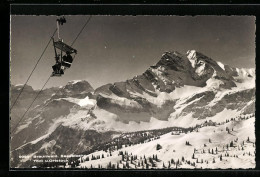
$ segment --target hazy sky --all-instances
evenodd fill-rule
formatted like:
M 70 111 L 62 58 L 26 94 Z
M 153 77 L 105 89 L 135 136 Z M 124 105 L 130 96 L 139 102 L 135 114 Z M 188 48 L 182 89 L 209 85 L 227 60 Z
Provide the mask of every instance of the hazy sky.
M 107 83 L 112 83 L 118 81 L 123 81 L 144 72 L 149 66 L 154 65 L 165 51 L 177 51 L 184 53 L 188 50 L 195 49 L 216 60 L 235 67 L 255 67 L 255 17 L 251 16 L 198 16 L 194 17 L 190 16 L 92 16 L 91 20 L 79 37 L 73 46 L 79 51 L 70 69 L 66 70 L 64 76 L 51 78 L 46 87 L 65 85 L 68 81 L 82 79 L 86 80 L 95 88 Z M 11 84 L 24 84 L 50 38 L 56 27 L 56 16 L 11 16 Z M 53 70 L 51 66 L 55 63 L 53 45 L 49 46 L 28 83 L 36 89 L 41 88 Z M 66 16 L 67 23 L 63 25 L 60 34 L 65 43 L 71 44 L 77 35 L 89 16 Z

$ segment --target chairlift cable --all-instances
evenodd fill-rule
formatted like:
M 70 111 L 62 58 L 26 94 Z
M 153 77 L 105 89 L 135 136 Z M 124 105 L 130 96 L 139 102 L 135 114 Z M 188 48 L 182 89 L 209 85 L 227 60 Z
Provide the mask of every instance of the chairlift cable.
M 92 17 L 92 14 L 88 19 L 85 24 L 80 31 L 72 43 L 71 46 L 73 46 L 75 42 L 83 30 L 89 22 Z
M 12 135 L 13 133 L 18 126 L 21 121 L 29 110 L 30 108 L 31 107 L 38 96 L 42 91 L 43 89 L 46 85 L 51 77 L 50 75 L 49 77 L 41 89 L 36 96 L 31 104 L 23 115 L 15 126 L 11 133 Z M 53 38 L 53 37 L 55 34 L 57 30 L 57 27 L 53 34 L 44 50 L 42 54 L 38 60 L 37 63 L 34 68 L 26 82 L 23 87 L 20 93 L 15 102 L 16 102 L 21 93 L 25 86 L 25 85 L 28 81 L 34 71 L 36 67 L 46 50 L 50 42 Z M 77 39 L 82 32 L 83 30 L 89 22 L 92 16 L 90 16 L 87 21 L 78 34 L 72 43 L 71 46 L 75 43 Z M 15 103 L 14 103 L 12 107 L 13 107 Z M 75 59 L 75 54 L 74 57 Z
M 11 111 L 13 107 L 16 103 L 17 101 L 24 89 L 26 84 L 27 84 L 29 80 L 37 66 L 42 57 L 50 43 L 57 30 L 57 28 L 56 28 L 52 36 L 46 46 L 39 58 L 37 62 L 36 63 L 36 64 L 33 69 L 25 83 L 19 93 L 10 109 L 10 111 Z
M 30 108 L 33 104 L 38 96 L 42 91 L 43 89 L 46 85 L 51 77 L 49 75 L 49 77 L 41 89 L 37 94 L 36 96 L 26 111 L 17 123 L 15 127 L 13 129 L 11 133 L 12 135 L 13 133 L 21 121 L 29 110 Z

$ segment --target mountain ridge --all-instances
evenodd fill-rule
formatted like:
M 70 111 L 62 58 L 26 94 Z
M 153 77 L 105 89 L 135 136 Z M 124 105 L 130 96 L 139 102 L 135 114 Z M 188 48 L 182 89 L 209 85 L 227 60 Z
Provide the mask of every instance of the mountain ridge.
M 120 132 L 131 132 L 145 130 L 149 130 L 174 126 L 188 127 L 203 123 L 206 120 L 220 123 L 224 121 L 226 116 L 236 117 L 242 114 L 252 114 L 255 110 L 255 69 L 240 69 L 231 67 L 215 61 L 201 53 L 191 50 L 184 55 L 175 51 L 171 52 L 165 52 L 157 63 L 146 70 L 142 73 L 124 81 L 106 84 L 95 89 L 86 81 L 82 80 L 69 81 L 65 86 L 49 90 L 48 95 L 43 99 L 44 101 L 33 109 L 20 124 L 11 143 L 11 147 L 18 147 L 26 143 L 31 143 L 34 139 L 43 138 L 36 143 L 36 147 L 41 147 L 48 141 L 58 142 L 53 135 L 59 130 L 59 135 L 69 132 L 85 131 L 92 130 L 102 134 L 109 131 Z M 59 145 L 54 143 L 44 152 L 56 152 Z M 93 145 L 91 143 L 83 147 L 87 149 Z M 33 152 L 27 151 L 25 152 L 38 153 L 42 152 L 37 150 Z M 76 138 L 76 142 L 80 142 L 82 138 Z M 66 151 L 73 154 L 73 149 Z M 61 126 L 66 128 L 61 129 L 56 129 Z M 17 150 L 22 152 L 23 147 Z M 53 141 L 48 137 L 53 137 Z

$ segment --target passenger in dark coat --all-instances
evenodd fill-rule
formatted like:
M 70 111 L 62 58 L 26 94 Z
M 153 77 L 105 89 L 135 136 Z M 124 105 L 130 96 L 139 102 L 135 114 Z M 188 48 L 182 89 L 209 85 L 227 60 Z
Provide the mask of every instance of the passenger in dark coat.
M 70 68 L 71 64 L 73 61 L 73 59 L 69 52 L 66 52 L 66 55 L 64 56 L 63 57 L 62 65 L 66 67 L 66 68 Z
M 52 66 L 53 71 L 52 75 L 59 74 L 64 74 L 64 72 L 61 68 L 61 66 L 60 57 L 58 56 L 54 59 L 56 59 L 56 64 Z

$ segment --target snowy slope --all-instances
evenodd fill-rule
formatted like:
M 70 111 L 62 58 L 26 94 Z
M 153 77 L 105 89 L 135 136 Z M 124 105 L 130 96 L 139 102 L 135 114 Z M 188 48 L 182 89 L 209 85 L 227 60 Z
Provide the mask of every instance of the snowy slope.
M 234 121 L 218 126 L 208 126 L 200 128 L 198 132 L 193 132 L 185 134 L 175 135 L 168 133 L 161 136 L 160 139 L 153 140 L 145 143 L 126 147 L 112 152 L 112 156 L 107 157 L 107 152 L 99 151 L 92 153 L 83 157 L 83 161 L 78 168 L 89 167 L 97 168 L 101 164 L 105 169 L 110 161 L 111 163 L 116 165 L 118 163 L 126 163 L 121 161 L 122 157 L 118 155 L 119 151 L 126 152 L 134 157 L 135 155 L 139 158 L 132 163 L 138 163 L 136 162 L 143 160 L 140 158 L 145 156 L 147 159 L 155 155 L 161 160 L 156 163 L 156 168 L 163 168 L 163 162 L 167 168 L 168 167 L 168 163 L 172 158 L 176 162 L 184 157 L 184 159 L 193 162 L 199 159 L 199 162 L 194 166 L 190 165 L 185 162 L 178 166 L 178 168 L 219 168 L 223 169 L 228 168 L 255 168 L 255 154 L 254 156 L 255 149 L 254 144 L 255 140 L 255 136 L 253 128 L 254 126 L 254 118 L 242 121 Z M 105 157 L 97 160 L 84 161 L 88 156 L 91 160 L 91 156 L 101 156 L 105 153 Z M 238 137 L 238 141 L 235 143 L 235 147 L 226 148 L 226 144 L 228 144 L 232 141 L 236 140 Z M 233 128 L 233 130 L 230 135 L 225 131 L 226 127 Z M 158 143 L 163 147 L 158 150 L 156 148 Z M 214 154 L 208 153 L 209 148 L 210 152 L 214 149 Z M 184 145 L 187 140 L 191 145 Z M 170 168 L 176 168 L 176 166 L 171 164 Z M 250 137 L 250 142 L 246 142 L 248 137 Z M 192 159 L 193 153 L 195 154 L 195 159 Z M 224 157 L 228 153 L 230 157 Z M 220 161 L 220 155 L 222 155 L 222 161 Z M 212 162 L 215 157 L 215 163 Z M 212 142 L 208 142 L 210 138 Z M 202 159 L 204 163 L 200 163 Z M 197 151 L 194 153 L 194 148 Z M 215 151 L 217 147 L 218 152 Z M 142 168 L 141 166 L 136 168 Z M 250 152 L 251 155 L 247 154 Z M 235 155 L 239 157 L 234 157 Z

